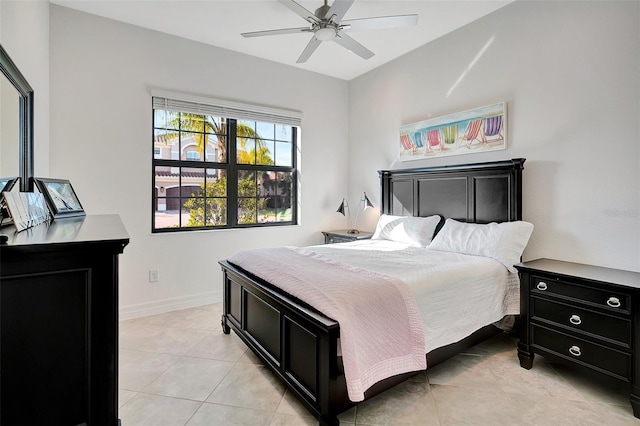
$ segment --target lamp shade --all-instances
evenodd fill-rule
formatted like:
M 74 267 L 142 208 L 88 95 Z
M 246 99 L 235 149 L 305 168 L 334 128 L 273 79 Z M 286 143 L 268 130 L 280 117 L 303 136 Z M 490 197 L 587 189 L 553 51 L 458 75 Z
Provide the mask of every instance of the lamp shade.
M 344 216 L 345 216 L 345 200 L 344 197 L 341 203 L 336 211 Z
M 373 208 L 374 206 L 367 196 L 365 191 L 364 196 L 364 200 L 363 198 L 364 204 L 364 210 L 366 210 L 368 208 Z

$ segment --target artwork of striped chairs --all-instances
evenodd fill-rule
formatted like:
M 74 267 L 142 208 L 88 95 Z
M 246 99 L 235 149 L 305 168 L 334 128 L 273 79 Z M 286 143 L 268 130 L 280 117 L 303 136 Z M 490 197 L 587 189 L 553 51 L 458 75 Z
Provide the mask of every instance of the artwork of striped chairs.
M 502 102 L 442 116 L 427 119 L 420 122 L 400 126 L 400 152 L 399 159 L 403 161 L 415 159 L 465 154 L 482 151 L 490 151 L 507 149 L 507 116 L 506 103 Z

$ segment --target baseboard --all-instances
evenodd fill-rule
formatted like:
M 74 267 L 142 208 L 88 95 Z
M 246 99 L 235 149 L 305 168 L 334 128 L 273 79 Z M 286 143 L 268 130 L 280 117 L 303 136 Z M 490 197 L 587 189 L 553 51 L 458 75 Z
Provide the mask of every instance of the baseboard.
M 221 302 L 223 298 L 222 290 L 218 290 L 194 295 L 184 296 L 174 298 L 123 306 L 119 308 L 119 317 L 120 321 L 158 314 L 177 310 L 190 308 L 209 304 Z

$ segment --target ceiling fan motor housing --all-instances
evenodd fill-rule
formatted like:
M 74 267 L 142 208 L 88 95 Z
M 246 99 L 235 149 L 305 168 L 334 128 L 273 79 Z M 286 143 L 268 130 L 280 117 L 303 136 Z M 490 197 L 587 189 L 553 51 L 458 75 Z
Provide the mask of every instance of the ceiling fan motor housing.
M 330 6 L 327 5 L 325 1 L 325 4 L 317 9 L 316 8 L 315 15 L 316 17 L 321 20 L 324 20 L 328 11 L 330 10 Z
M 315 14 L 316 17 L 322 21 L 313 24 L 313 31 L 317 39 L 322 41 L 326 41 L 334 39 L 337 35 L 339 28 L 330 20 L 331 16 L 327 16 L 329 11 L 332 8 L 326 4 L 328 3 L 325 0 L 325 4 L 316 9 Z

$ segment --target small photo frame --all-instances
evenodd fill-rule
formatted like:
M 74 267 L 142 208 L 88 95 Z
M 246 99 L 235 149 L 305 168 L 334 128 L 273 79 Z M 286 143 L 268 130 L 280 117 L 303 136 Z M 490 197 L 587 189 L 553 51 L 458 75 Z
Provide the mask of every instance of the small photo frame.
M 12 189 L 20 179 L 19 177 L 0 177 L 0 226 L 6 226 L 12 224 L 12 219 L 9 211 L 6 205 L 5 200 L 2 195 L 3 192 L 10 192 Z
M 44 195 L 40 193 L 15 191 L 13 192 L 3 192 L 2 195 L 17 231 L 20 232 L 27 229 L 48 221 L 50 217 L 45 201 Z
M 41 193 L 43 194 L 48 207 L 54 219 L 79 216 L 84 216 L 86 214 L 69 180 L 48 178 L 34 178 L 34 182 Z
M 11 191 L 12 189 L 19 180 L 21 178 L 17 177 L 0 177 L 0 192 Z

